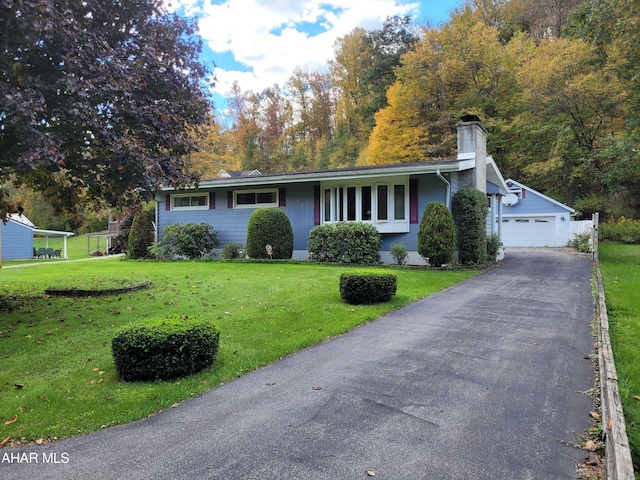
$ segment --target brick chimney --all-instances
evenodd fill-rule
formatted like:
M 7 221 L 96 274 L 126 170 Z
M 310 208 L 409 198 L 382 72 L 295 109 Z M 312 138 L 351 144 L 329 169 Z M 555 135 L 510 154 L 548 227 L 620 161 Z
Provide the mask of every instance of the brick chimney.
M 457 125 L 458 160 L 475 160 L 475 167 L 472 173 L 464 178 L 463 185 L 464 188 L 474 188 L 486 194 L 486 160 L 487 154 L 486 139 L 487 133 L 477 116 L 473 115 L 465 115 Z

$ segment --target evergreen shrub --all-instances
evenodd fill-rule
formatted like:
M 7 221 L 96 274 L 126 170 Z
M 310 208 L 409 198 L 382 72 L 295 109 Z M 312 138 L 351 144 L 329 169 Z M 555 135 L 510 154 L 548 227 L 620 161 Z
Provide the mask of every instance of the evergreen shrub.
M 211 225 L 204 223 L 192 223 L 182 224 L 177 222 L 166 227 L 163 232 L 163 241 L 162 256 L 169 258 L 183 258 L 194 259 L 213 254 L 213 249 L 219 245 L 217 234 Z
M 488 210 L 487 197 L 483 192 L 473 189 L 462 189 L 454 194 L 452 206 L 453 216 L 457 232 L 457 244 L 460 264 L 479 264 L 484 262 L 486 258 L 487 248 L 487 240 L 486 225 Z
M 257 208 L 250 217 L 247 229 L 247 255 L 253 259 L 265 259 L 269 258 L 278 259 L 291 259 L 293 254 L 293 246 L 294 240 L 293 231 L 288 217 L 285 212 L 277 208 Z M 271 256 L 267 253 L 266 246 L 271 245 L 272 252 Z
M 440 202 L 430 202 L 426 207 L 423 213 L 418 233 L 418 252 L 423 258 L 428 259 L 431 265 L 439 267 L 452 261 L 453 254 L 455 250 L 456 240 L 456 230 L 453 217 L 446 205 Z
M 129 233 L 127 244 L 128 253 L 130 258 L 135 259 L 141 259 L 149 257 L 149 247 L 154 243 L 154 229 L 151 218 L 148 212 L 144 211 L 141 211 L 135 214 Z
M 397 286 L 397 275 L 389 273 L 363 272 L 357 272 L 353 273 L 343 273 L 340 277 L 340 293 L 343 301 L 350 304 L 372 304 L 390 301 L 392 297 L 396 292 Z
M 498 252 L 503 245 L 498 234 L 494 232 L 494 234 L 487 236 L 487 261 L 492 261 L 490 262 L 496 261 Z
M 191 375 L 211 366 L 218 348 L 219 340 L 219 330 L 212 322 L 197 318 L 168 317 L 145 320 L 142 324 L 124 327 L 117 331 L 112 341 L 112 352 L 117 373 L 123 381 L 151 381 L 172 379 Z
M 239 259 L 243 258 L 246 254 L 246 249 L 244 245 L 238 244 L 226 244 L 223 248 L 223 250 L 220 256 L 222 259 L 229 260 Z
M 381 236 L 374 226 L 360 222 L 340 222 L 336 224 L 326 224 L 318 226 L 311 230 L 309 234 L 307 247 L 310 260 L 320 262 L 352 263 L 357 264 L 380 264 L 380 250 L 382 242 Z
M 397 265 L 404 265 L 407 261 L 408 253 L 407 249 L 405 245 L 401 243 L 395 243 L 391 245 L 389 252 L 391 256 L 395 261 Z

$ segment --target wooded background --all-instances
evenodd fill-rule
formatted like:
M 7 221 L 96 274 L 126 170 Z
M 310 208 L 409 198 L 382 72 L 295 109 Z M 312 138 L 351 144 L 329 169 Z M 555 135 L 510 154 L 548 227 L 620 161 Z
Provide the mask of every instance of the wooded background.
M 606 216 L 637 217 L 640 195 L 640 157 L 638 152 L 640 127 L 640 3 L 634 0 L 476 0 L 453 13 L 448 23 L 437 26 L 415 26 L 406 18 L 388 18 L 381 30 L 356 29 L 336 42 L 328 71 L 296 70 L 285 85 L 275 85 L 260 92 L 242 91 L 237 83 L 229 94 L 228 111 L 219 111 L 200 142 L 201 151 L 190 156 L 190 166 L 206 177 L 212 177 L 222 168 L 241 170 L 257 169 L 265 173 L 432 160 L 456 157 L 455 123 L 465 114 L 477 114 L 488 131 L 488 150 L 506 177 L 511 177 L 577 209 L 586 218 L 595 210 Z

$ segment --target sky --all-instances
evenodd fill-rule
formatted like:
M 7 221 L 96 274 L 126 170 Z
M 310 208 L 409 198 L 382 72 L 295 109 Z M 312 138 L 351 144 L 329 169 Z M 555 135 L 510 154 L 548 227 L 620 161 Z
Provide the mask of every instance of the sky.
M 310 71 L 322 70 L 333 56 L 334 42 L 358 27 L 368 30 L 380 29 L 388 16 L 409 16 L 414 20 L 414 24 L 436 26 L 448 20 L 451 11 L 462 4 L 462 0 L 209 0 L 166 0 L 169 10 L 185 16 L 197 19 L 204 46 L 203 61 L 216 63 L 214 71 L 217 79 L 213 95 L 216 110 L 224 108 L 224 98 L 230 90 L 233 83 L 237 81 L 242 91 L 259 92 L 277 83 L 282 88 L 297 66 Z

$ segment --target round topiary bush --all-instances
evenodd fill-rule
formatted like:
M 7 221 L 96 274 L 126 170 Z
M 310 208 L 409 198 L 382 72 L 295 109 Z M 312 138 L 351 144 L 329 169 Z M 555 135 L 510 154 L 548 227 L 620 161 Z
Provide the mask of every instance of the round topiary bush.
M 462 264 L 479 264 L 484 262 L 486 258 L 487 248 L 487 239 L 486 226 L 488 210 L 487 197 L 484 193 L 474 189 L 461 189 L 453 196 L 452 211 L 457 231 L 457 244 L 459 255 L 459 262 Z
M 423 213 L 418 233 L 418 252 L 423 258 L 428 259 L 431 265 L 439 267 L 444 264 L 451 263 L 456 243 L 456 230 L 454 220 L 451 213 L 447 208 L 445 204 L 438 202 L 431 202 L 426 207 Z
M 265 259 L 269 258 L 278 259 L 288 259 L 292 258 L 293 252 L 293 244 L 294 240 L 292 227 L 286 213 L 277 208 L 259 208 L 254 211 L 249 220 L 247 231 L 247 240 L 246 244 L 248 256 L 253 259 Z M 271 247 L 271 255 L 267 250 L 267 244 Z
M 397 286 L 397 275 L 389 273 L 363 272 L 355 272 L 351 273 L 343 273 L 340 277 L 340 292 L 342 300 L 350 304 L 372 304 L 390 301 L 392 297 L 396 292 Z
M 219 340 L 219 329 L 211 322 L 196 318 L 168 317 L 147 320 L 141 324 L 124 327 L 117 331 L 112 341 L 112 352 L 117 373 L 123 381 L 150 381 L 174 379 L 191 375 L 211 366 L 218 348 Z

